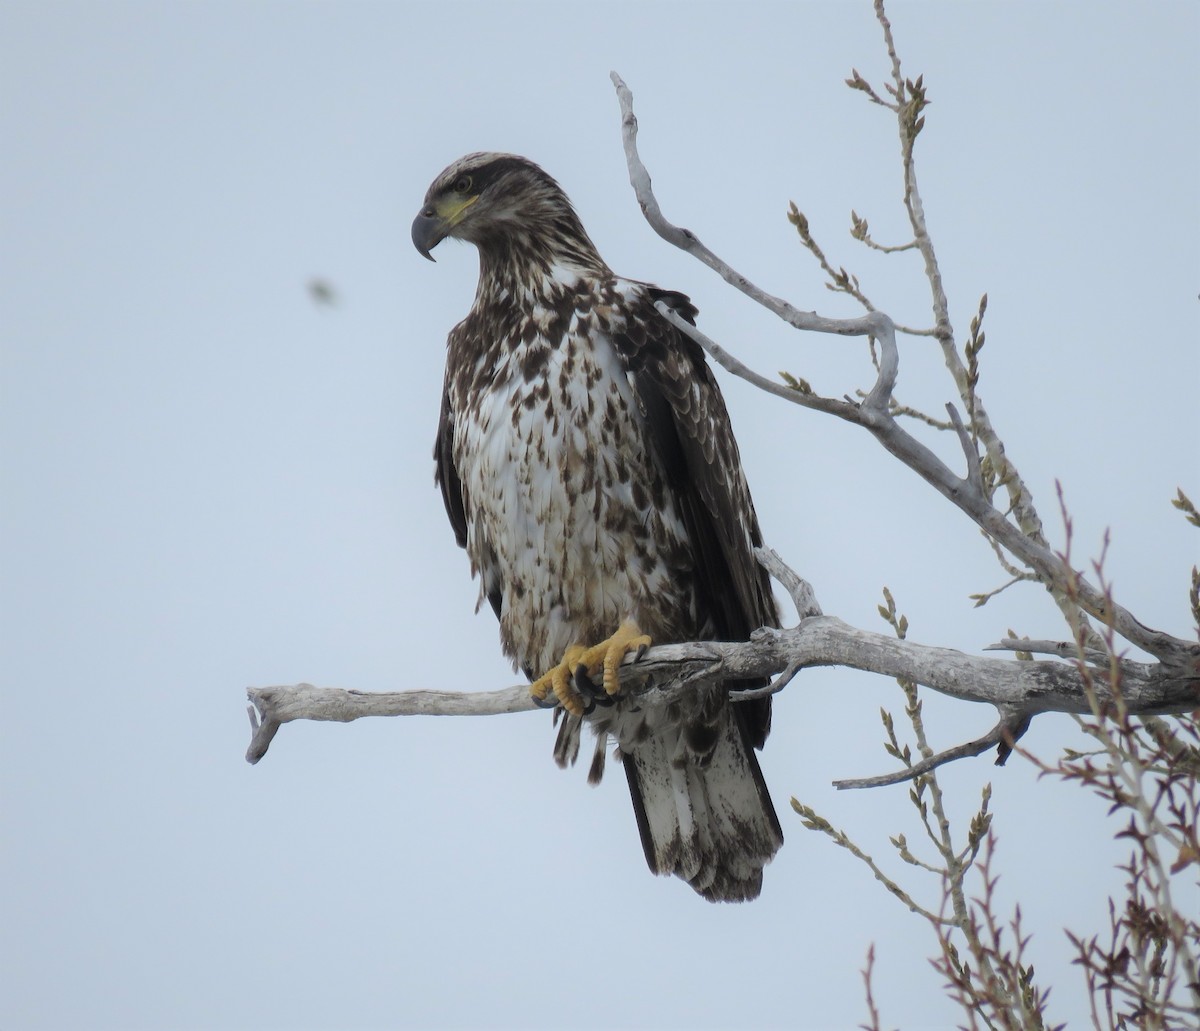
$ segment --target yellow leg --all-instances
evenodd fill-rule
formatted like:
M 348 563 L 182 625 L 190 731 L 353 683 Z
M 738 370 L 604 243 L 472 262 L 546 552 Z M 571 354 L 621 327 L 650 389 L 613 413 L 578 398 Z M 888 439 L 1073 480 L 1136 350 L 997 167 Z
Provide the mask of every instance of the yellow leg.
M 531 686 L 531 693 L 536 700 L 544 700 L 551 691 L 564 709 L 576 716 L 583 716 L 587 707 L 583 697 L 574 687 L 573 680 L 576 670 L 582 667 L 590 680 L 601 673 L 605 692 L 610 696 L 617 694 L 620 688 L 618 669 L 625 655 L 632 652 L 639 656 L 651 645 L 651 640 L 631 621 L 625 621 L 610 638 L 591 647 L 574 644 L 567 648 L 561 662 L 536 680 Z

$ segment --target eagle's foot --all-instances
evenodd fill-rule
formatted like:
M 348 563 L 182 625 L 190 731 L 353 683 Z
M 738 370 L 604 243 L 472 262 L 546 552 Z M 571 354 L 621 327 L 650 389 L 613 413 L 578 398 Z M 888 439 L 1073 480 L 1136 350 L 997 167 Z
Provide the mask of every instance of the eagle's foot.
M 563 708 L 575 716 L 582 716 L 592 711 L 596 703 L 611 704 L 611 698 L 620 691 L 618 668 L 626 655 L 632 653 L 639 659 L 652 642 L 632 621 L 625 621 L 610 638 L 590 647 L 575 645 L 568 647 L 561 662 L 536 680 L 531 686 L 531 695 L 536 703 L 541 704 L 551 692 Z M 594 681 L 601 674 L 602 694 Z
M 595 692 L 595 676 L 602 671 L 602 684 L 605 694 L 610 698 L 620 692 L 620 685 L 618 669 L 626 654 L 635 653 L 635 658 L 640 658 L 651 645 L 651 639 L 646 635 L 631 621 L 625 621 L 610 638 L 582 651 L 575 659 L 574 675 L 577 684 L 583 679 Z
M 583 716 L 592 708 L 572 684 L 573 673 L 579 658 L 586 650 L 583 646 L 576 644 L 567 648 L 562 661 L 532 683 L 530 690 L 533 701 L 541 707 L 552 707 L 559 705 L 574 716 Z M 554 700 L 548 699 L 551 694 Z

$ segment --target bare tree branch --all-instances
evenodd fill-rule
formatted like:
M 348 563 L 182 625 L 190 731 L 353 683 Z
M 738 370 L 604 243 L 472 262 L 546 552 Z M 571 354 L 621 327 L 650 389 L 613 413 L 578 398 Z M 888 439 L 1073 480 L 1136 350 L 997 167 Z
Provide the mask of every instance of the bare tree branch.
M 828 398 L 777 383 L 747 367 L 660 302 L 657 306 L 661 314 L 698 343 L 724 368 L 775 395 L 807 408 L 829 413 L 869 430 L 886 450 L 923 478 L 981 527 L 989 537 L 1028 566 L 1054 594 L 1070 620 L 1075 605 L 1178 672 L 1200 669 L 1200 646 L 1146 626 L 1091 583 L 1046 544 L 1037 513 L 989 424 L 955 349 L 939 277 L 935 281 L 935 313 L 948 338 L 954 362 L 946 358 L 964 399 L 971 406 L 973 423 L 1003 484 L 1007 484 L 1017 524 L 994 507 L 982 489 L 970 462 L 967 477 L 958 476 L 927 447 L 902 429 L 889 409 L 899 367 L 894 325 L 884 312 L 871 312 L 857 319 L 832 319 L 802 311 L 754 285 L 700 242 L 692 231 L 675 226 L 666 220 L 652 191 L 650 176 L 637 151 L 637 127 L 631 92 L 617 73 L 611 73 L 622 111 L 623 138 L 629 177 L 647 222 L 665 240 L 701 260 L 723 279 L 798 329 L 845 336 L 868 336 L 877 340 L 882 350 L 877 381 L 861 404 Z M 921 252 L 936 274 L 936 261 L 931 244 L 922 243 L 928 237 L 914 173 L 911 172 L 911 147 L 906 151 L 906 200 Z M 899 79 L 892 91 L 901 103 L 901 117 L 917 119 L 924 94 L 912 95 L 919 85 Z M 1072 622 L 1081 625 L 1089 638 L 1095 634 L 1078 616 Z M 906 117 L 904 103 L 914 106 Z M 889 35 L 889 52 L 895 52 Z
M 1028 727 L 1031 716 L 1018 711 L 1003 716 L 988 733 L 977 739 L 935 754 L 896 772 L 868 778 L 840 780 L 832 782 L 839 790 L 868 788 L 898 784 L 918 777 L 957 759 L 975 757 L 995 746 L 1000 750 L 995 765 L 1004 765 L 1015 744 Z
M 495 715 L 537 710 L 526 684 L 489 692 L 462 692 L 419 690 L 396 692 L 366 692 L 333 688 L 323 688 L 304 683 L 298 685 L 249 688 L 246 693 L 251 703 L 250 714 L 252 740 L 246 754 L 246 761 L 254 765 L 263 757 L 281 724 L 295 720 L 349 722 L 364 717 L 476 715 Z
M 817 666 L 841 666 L 909 680 L 958 699 L 995 705 L 1003 717 L 989 735 L 894 774 L 861 782 L 839 782 L 846 787 L 900 782 L 954 759 L 977 755 L 991 746 L 1015 740 L 1033 715 L 1044 712 L 1092 714 L 1089 690 L 1102 707 L 1117 701 L 1108 688 L 1112 660 L 1084 668 L 1057 661 L 1013 661 L 985 658 L 855 628 L 834 617 L 822 615 L 810 587 L 769 549 L 762 549 L 759 560 L 786 586 L 803 617 L 792 629 L 762 628 L 746 643 L 707 642 L 654 646 L 637 662 L 629 657 L 621 668 L 622 692 L 663 704 L 693 690 L 698 682 L 782 677 L 764 691 L 780 691 L 799 670 Z M 281 724 L 299 719 L 347 722 L 363 717 L 494 715 L 535 710 L 527 684 L 490 692 L 409 691 L 374 693 L 300 685 L 248 689 L 253 737 L 245 758 L 253 764 L 263 757 Z M 1120 661 L 1121 698 L 1128 711 L 1147 714 L 1181 713 L 1195 708 L 1200 694 L 1200 676 L 1176 677 L 1162 665 Z M 760 696 L 763 690 L 732 693 L 734 701 Z M 1041 642 L 1016 642 L 1026 651 Z
M 1076 661 L 1079 655 L 1078 645 L 1073 642 L 1061 642 L 1012 638 L 1004 638 L 1000 642 L 987 646 L 984 650 L 1000 650 L 1053 655 L 1072 662 Z M 1084 653 L 1085 660 L 1096 665 L 1103 665 L 1108 661 L 1109 653 L 1101 649 L 1087 649 Z
M 855 319 L 832 319 L 798 309 L 787 302 L 766 292 L 738 273 L 709 250 L 692 231 L 675 226 L 664 218 L 651 188 L 649 175 L 637 154 L 636 146 L 637 120 L 632 109 L 632 94 L 616 71 L 609 74 L 616 88 L 621 107 L 624 146 L 631 179 L 641 208 L 651 227 L 664 239 L 695 257 L 718 273 L 727 282 L 796 328 L 848 336 L 876 335 L 882 329 L 891 330 L 891 320 L 885 316 L 882 321 L 868 316 Z

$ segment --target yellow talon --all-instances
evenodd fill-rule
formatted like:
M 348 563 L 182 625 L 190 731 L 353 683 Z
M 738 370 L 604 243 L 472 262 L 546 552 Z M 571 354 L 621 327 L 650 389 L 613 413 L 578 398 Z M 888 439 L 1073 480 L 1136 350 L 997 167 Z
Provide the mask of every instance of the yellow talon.
M 609 696 L 617 694 L 620 688 L 618 669 L 625 655 L 631 652 L 640 653 L 650 646 L 652 640 L 631 621 L 625 621 L 610 638 L 584 651 L 577 661 L 577 665 L 584 665 L 590 678 L 603 669 L 603 686 Z
M 590 679 L 603 672 L 602 682 L 606 693 L 611 697 L 621 690 L 618 669 L 625 655 L 633 652 L 639 655 L 651 645 L 651 640 L 632 621 L 625 621 L 611 637 L 589 648 L 575 643 L 566 649 L 562 661 L 538 678 L 530 687 L 531 695 L 538 700 L 544 700 L 551 691 L 564 709 L 576 716 L 584 716 L 586 709 L 585 699 L 573 686 L 574 673 L 581 665 Z
M 580 657 L 585 650 L 583 646 L 576 644 L 568 647 L 561 662 L 546 672 L 531 685 L 531 695 L 537 700 L 542 701 L 552 692 L 560 705 L 573 715 L 582 716 L 586 707 L 583 697 L 573 688 L 572 679 Z

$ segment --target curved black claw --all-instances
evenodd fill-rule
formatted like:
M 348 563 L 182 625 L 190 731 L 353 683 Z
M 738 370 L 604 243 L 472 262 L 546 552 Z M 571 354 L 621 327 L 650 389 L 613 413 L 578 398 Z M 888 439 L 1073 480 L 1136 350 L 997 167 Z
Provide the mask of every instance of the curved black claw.
M 553 709 L 559 706 L 557 697 L 551 694 L 544 698 L 538 696 L 531 693 L 531 697 L 536 707 L 544 709 Z
M 615 698 L 609 695 L 604 689 L 602 684 L 598 685 L 591 679 L 585 666 L 581 664 L 576 666 L 572 679 L 576 689 L 584 698 L 589 700 L 589 706 L 586 711 L 590 713 L 595 706 L 610 707 L 615 703 Z

